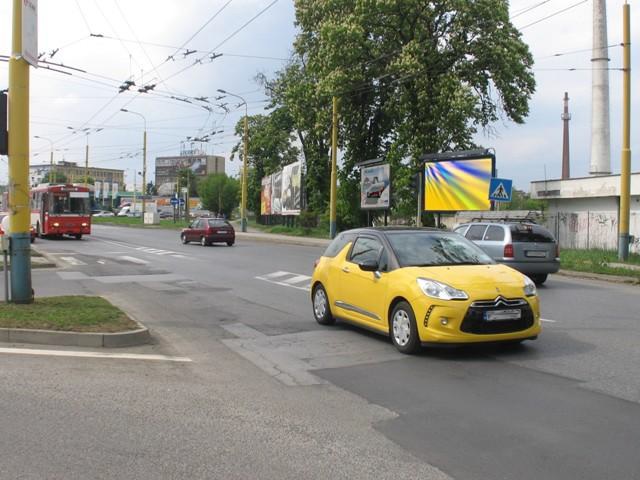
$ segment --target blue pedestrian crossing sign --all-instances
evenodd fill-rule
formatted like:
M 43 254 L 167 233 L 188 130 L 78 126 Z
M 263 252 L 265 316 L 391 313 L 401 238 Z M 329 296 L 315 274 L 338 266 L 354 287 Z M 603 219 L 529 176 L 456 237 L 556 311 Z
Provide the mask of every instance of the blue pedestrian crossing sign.
M 512 197 L 512 180 L 508 179 L 496 178 L 492 178 L 490 182 L 489 191 L 489 200 L 503 202 L 510 202 Z
M 174 197 L 173 196 L 170 200 L 171 205 L 173 206 L 177 206 L 179 202 L 179 199 Z

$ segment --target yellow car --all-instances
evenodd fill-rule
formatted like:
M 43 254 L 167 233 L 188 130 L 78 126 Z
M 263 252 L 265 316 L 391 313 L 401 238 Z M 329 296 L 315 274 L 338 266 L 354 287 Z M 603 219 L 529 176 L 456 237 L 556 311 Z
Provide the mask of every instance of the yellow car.
M 497 264 L 478 247 L 457 233 L 426 229 L 366 228 L 347 231 L 338 235 L 316 262 L 312 279 L 311 297 L 315 319 L 320 324 L 329 325 L 340 319 L 389 336 L 397 349 L 404 353 L 414 353 L 424 344 L 465 344 L 485 342 L 505 342 L 514 343 L 536 338 L 541 330 L 539 303 L 535 284 L 528 277 L 509 267 Z

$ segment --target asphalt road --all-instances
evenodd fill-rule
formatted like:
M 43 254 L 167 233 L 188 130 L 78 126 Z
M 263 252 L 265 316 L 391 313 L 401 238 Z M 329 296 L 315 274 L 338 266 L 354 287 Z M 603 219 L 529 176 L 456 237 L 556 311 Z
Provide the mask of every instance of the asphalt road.
M 156 344 L 129 350 L 141 354 L 141 360 L 67 358 L 0 353 L 0 401 L 4 408 L 1 470 L 6 478 L 431 478 L 480 479 L 640 479 L 637 451 L 640 444 L 640 315 L 640 297 L 638 287 L 552 276 L 540 290 L 545 328 L 539 340 L 514 348 L 429 349 L 414 358 L 398 354 L 386 339 L 343 325 L 327 328 L 314 323 L 307 291 L 312 265 L 323 249 L 238 240 L 235 247 L 180 245 L 177 232 L 96 226 L 92 235 L 82 240 L 38 240 L 37 247 L 57 258 L 64 268 L 33 272 L 36 295 L 53 295 L 73 292 L 105 295 L 152 329 Z M 143 360 L 147 353 L 187 356 L 192 363 Z

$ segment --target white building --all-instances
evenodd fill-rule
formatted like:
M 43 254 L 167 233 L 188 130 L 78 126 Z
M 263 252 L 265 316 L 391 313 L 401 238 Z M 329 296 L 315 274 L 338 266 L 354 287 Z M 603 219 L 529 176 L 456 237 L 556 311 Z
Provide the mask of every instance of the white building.
M 562 248 L 597 248 L 611 250 L 618 250 L 619 222 L 620 174 L 615 174 L 558 180 L 545 180 L 531 182 L 531 198 L 547 200 L 549 208 L 546 214 L 546 224 L 559 240 Z M 631 174 L 630 220 L 629 229 L 633 237 L 630 243 L 631 252 L 640 253 L 640 172 Z

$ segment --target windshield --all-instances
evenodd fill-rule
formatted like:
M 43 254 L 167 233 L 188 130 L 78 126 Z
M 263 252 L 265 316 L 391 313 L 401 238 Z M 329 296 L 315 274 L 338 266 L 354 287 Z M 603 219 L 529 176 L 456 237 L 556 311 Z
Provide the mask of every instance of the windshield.
M 227 221 L 216 219 L 209 219 L 208 221 L 208 225 L 211 227 L 226 227 L 230 226 Z
M 389 233 L 387 237 L 395 253 L 401 267 L 414 266 L 472 265 L 492 264 L 496 263 L 478 247 L 471 242 L 458 235 L 435 232 L 400 232 L 396 233 Z
M 52 196 L 52 200 L 49 213 L 53 215 L 67 214 L 84 215 L 89 215 L 90 209 L 90 201 L 88 195 L 86 197 L 72 196 L 67 192 L 63 192 L 61 193 L 54 193 Z M 86 192 L 72 192 L 78 195 Z

